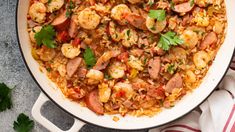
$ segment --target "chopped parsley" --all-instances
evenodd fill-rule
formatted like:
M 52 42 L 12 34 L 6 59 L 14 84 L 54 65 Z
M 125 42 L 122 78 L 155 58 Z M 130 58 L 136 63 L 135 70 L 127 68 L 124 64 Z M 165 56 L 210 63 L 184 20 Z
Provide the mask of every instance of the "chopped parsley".
M 126 31 L 128 39 L 127 40 L 131 39 L 130 38 L 130 29 L 129 29 Z
M 190 6 L 192 7 L 194 4 L 194 0 L 190 0 Z
M 170 7 L 171 9 L 175 9 L 175 6 L 174 8 L 175 4 L 172 0 L 170 3 Z
M 159 20 L 157 21 L 161 21 L 165 20 L 166 16 L 166 14 L 165 10 L 150 10 L 148 14 L 149 17 L 152 18 Z
M 41 30 L 37 33 L 36 33 L 34 37 L 36 40 L 37 45 L 40 46 L 43 44 L 44 45 L 48 47 L 49 48 L 56 48 L 56 44 L 54 40 L 54 38 L 56 34 L 54 27 L 50 25 L 45 25 L 47 26 L 43 26 Z
M 72 1 L 70 1 L 69 4 L 66 9 L 66 17 L 69 18 L 70 18 L 72 13 L 72 9 L 76 8 L 75 7 L 74 2 Z
M 112 79 L 112 77 L 106 72 L 105 71 L 104 78 L 108 80 Z
M 32 131 L 33 127 L 34 127 L 34 123 L 33 120 L 29 119 L 29 117 L 22 113 L 17 117 L 17 121 L 14 121 L 13 127 L 16 132 L 28 132 Z
M 176 70 L 176 66 L 173 64 L 169 64 L 167 68 L 167 72 L 171 74 L 174 74 L 175 70 Z
M 84 53 L 83 56 L 86 64 L 88 68 L 89 68 L 93 67 L 96 63 L 96 59 L 94 54 L 91 48 L 87 47 L 89 48 L 86 48 Z
M 154 3 L 154 0 L 149 0 L 147 4 L 148 5 L 151 7 Z
M 8 86 L 3 83 L 0 83 L 0 112 L 4 111 L 4 110 L 12 108 L 11 92 L 11 90 Z
M 167 33 L 163 34 L 162 33 L 160 39 L 158 43 L 158 47 L 159 47 L 166 51 L 170 49 L 170 46 L 175 46 L 183 43 L 184 41 L 177 36 L 175 32 L 169 31 Z

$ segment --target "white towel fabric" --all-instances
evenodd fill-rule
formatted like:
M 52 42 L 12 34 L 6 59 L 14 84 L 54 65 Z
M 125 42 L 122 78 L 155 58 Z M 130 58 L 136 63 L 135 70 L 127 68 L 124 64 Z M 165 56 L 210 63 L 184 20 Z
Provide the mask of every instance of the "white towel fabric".
M 235 72 L 231 70 L 230 69 L 219 86 L 219 90 L 214 91 L 210 97 L 202 104 L 199 107 L 201 111 L 199 113 L 196 109 L 189 114 L 182 118 L 164 126 L 157 128 L 149 130 L 149 132 L 235 132 L 235 78 Z

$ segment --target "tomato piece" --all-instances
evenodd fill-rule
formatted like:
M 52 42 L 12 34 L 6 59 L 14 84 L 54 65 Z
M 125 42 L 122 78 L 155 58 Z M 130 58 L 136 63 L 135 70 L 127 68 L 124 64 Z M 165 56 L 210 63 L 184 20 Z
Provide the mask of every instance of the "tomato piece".
M 76 38 L 72 41 L 72 45 L 75 47 L 76 47 L 81 44 L 81 39 L 80 38 Z
M 57 39 L 60 43 L 64 43 L 69 41 L 70 39 L 70 37 L 67 31 L 60 31 L 62 32 L 58 32 L 57 35 Z
M 117 59 L 123 62 L 127 62 L 128 61 L 129 53 L 128 52 L 125 52 L 121 53 L 121 54 L 117 56 Z
M 124 90 L 120 90 L 120 91 L 117 92 L 119 93 L 116 93 L 116 97 L 125 97 L 126 93 Z

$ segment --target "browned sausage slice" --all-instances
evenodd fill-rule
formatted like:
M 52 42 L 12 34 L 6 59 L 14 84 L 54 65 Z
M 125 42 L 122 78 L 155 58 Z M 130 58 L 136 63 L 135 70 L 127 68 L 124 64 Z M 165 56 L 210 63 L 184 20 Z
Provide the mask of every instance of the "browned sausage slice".
M 77 36 L 78 32 L 78 26 L 74 20 L 74 18 L 75 20 L 74 15 L 71 20 L 68 32 L 70 37 L 73 38 L 75 38 Z
M 150 75 L 150 78 L 155 79 L 157 79 L 159 74 L 161 64 L 160 66 L 160 62 L 161 63 L 160 57 L 154 57 L 154 58 L 149 60 L 148 67 L 148 71 Z
M 165 87 L 165 91 L 169 93 L 171 93 L 172 92 L 174 88 L 182 88 L 183 86 L 183 81 L 179 73 L 176 73 L 167 83 Z
M 99 101 L 98 90 L 94 90 L 90 92 L 85 98 L 85 102 L 88 108 L 98 114 L 103 115 L 104 113 L 104 109 L 102 103 Z
M 200 49 L 204 50 L 205 49 L 209 46 L 216 43 L 217 41 L 217 36 L 215 32 L 211 32 L 207 34 L 204 39 L 200 45 Z
M 178 4 L 174 6 L 173 11 L 180 13 L 186 13 L 190 11 L 191 11 L 194 6 L 195 5 L 191 5 L 190 2 L 186 2 L 184 3 Z
M 125 19 L 133 26 L 139 29 L 146 30 L 147 30 L 146 24 L 144 23 L 146 23 L 146 19 L 144 17 L 137 14 L 131 13 L 129 13 L 125 15 Z
M 73 75 L 77 70 L 80 64 L 81 64 L 82 58 L 78 57 L 75 58 L 70 60 L 69 60 L 66 66 L 67 75 L 70 77 L 74 76 Z
M 96 65 L 92 68 L 98 70 L 102 70 L 106 68 L 111 58 L 116 57 L 120 54 L 120 51 L 116 50 L 112 50 L 114 51 L 108 51 L 106 52 L 98 59 Z
M 71 20 L 67 17 L 66 16 L 66 10 L 64 11 L 57 17 L 52 21 L 51 25 L 53 26 L 58 30 L 66 30 L 68 28 L 70 21 Z

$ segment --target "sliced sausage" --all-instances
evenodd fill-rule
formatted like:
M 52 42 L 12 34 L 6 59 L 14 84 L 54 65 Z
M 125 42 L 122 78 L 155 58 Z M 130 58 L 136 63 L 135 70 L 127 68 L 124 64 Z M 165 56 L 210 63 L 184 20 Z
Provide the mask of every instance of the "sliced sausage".
M 189 0 L 172 0 L 173 3 L 176 4 L 184 2 L 187 2 Z
M 55 27 L 56 29 L 62 31 L 60 30 L 64 30 L 68 29 L 70 23 L 70 19 L 67 17 L 66 16 L 66 10 L 64 11 L 57 17 L 52 21 L 51 25 Z
M 69 60 L 66 66 L 67 75 L 70 77 L 74 76 L 73 75 L 77 70 L 82 61 L 82 58 L 78 57 L 75 58 L 70 60 Z
M 102 70 L 106 68 L 111 58 L 116 57 L 120 54 L 120 51 L 116 50 L 117 51 L 112 50 L 114 51 L 108 51 L 106 52 L 98 59 L 96 65 L 92 68 L 98 70 Z
M 69 35 L 71 38 L 75 38 L 77 36 L 78 32 L 78 26 L 74 20 L 75 18 L 74 17 L 76 16 L 72 16 L 72 17 L 68 31 L 69 33 Z
M 100 115 L 103 115 L 104 113 L 104 109 L 102 103 L 99 101 L 98 90 L 94 90 L 90 92 L 85 98 L 85 102 L 88 108 L 96 113 Z
M 79 68 L 78 71 L 78 77 L 81 78 L 85 78 L 88 71 L 86 68 Z
M 215 32 L 211 32 L 207 34 L 204 39 L 200 45 L 200 49 L 204 50 L 205 49 L 209 46 L 216 43 L 217 41 L 217 36 Z
M 183 86 L 183 82 L 182 78 L 179 73 L 176 73 L 167 83 L 165 87 L 165 91 L 169 93 L 171 93 L 172 92 L 174 88 L 182 88 Z
M 160 57 L 154 57 L 154 58 L 149 60 L 148 67 L 148 71 L 150 75 L 150 78 L 155 79 L 157 79 L 159 74 L 161 64 L 160 66 L 160 62 L 161 63 Z
M 190 2 L 186 2 L 184 3 L 178 4 L 174 6 L 173 11 L 177 12 L 178 13 L 186 13 L 192 10 L 194 6 L 195 5 L 191 5 Z
M 133 26 L 139 29 L 143 30 L 147 30 L 147 28 L 145 22 L 146 24 L 146 19 L 144 17 L 137 14 L 131 13 L 129 13 L 125 15 L 125 19 Z
M 153 97 L 159 99 L 164 99 L 165 97 L 165 91 L 161 85 L 160 87 L 156 88 L 151 88 L 147 91 L 147 95 L 150 95 L 148 96 Z

